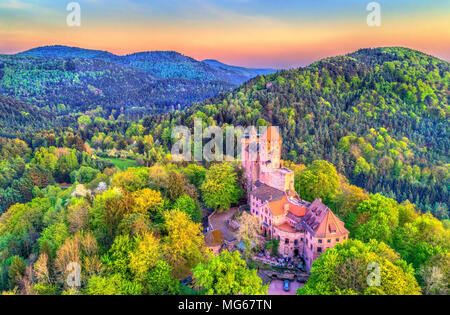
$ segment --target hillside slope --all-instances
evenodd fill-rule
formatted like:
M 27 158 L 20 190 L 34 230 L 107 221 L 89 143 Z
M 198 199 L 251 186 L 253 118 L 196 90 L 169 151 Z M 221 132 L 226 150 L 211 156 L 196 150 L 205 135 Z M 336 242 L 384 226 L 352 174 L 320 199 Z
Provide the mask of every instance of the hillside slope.
M 221 69 L 239 75 L 244 78 L 246 79 L 242 81 L 244 82 L 259 75 L 265 75 L 273 73 L 274 73 L 278 70 L 270 69 L 258 69 L 241 67 L 228 65 L 216 60 L 208 59 L 207 60 L 203 60 L 202 63 L 205 63 L 213 67 Z
M 410 49 L 402 48 L 362 49 L 350 55 L 325 59 L 306 67 L 255 78 L 234 91 L 188 109 L 184 112 L 173 116 L 174 121 L 188 121 L 191 116 L 203 116 L 209 123 L 243 125 L 279 125 L 284 140 L 283 147 L 284 158 L 307 164 L 316 159 L 324 159 L 331 162 L 354 183 L 372 192 L 379 192 L 395 197 L 401 201 L 408 199 L 425 209 L 449 207 L 450 161 L 448 154 L 450 147 L 449 122 L 449 93 L 450 67 L 449 63 Z M 167 119 L 167 115 L 162 118 L 148 118 L 152 126 L 158 126 L 158 119 Z
M 24 134 L 28 132 L 31 132 L 37 129 L 46 129 L 49 122 L 55 122 L 55 115 L 49 112 L 16 100 L 0 96 L 0 137 L 11 137 L 17 132 Z
M 110 60 L 117 56 L 106 51 L 85 49 L 76 47 L 70 47 L 58 45 L 54 46 L 48 46 L 38 47 L 16 54 L 23 56 L 45 57 L 60 58 L 78 58 L 101 59 Z
M 173 51 L 156 51 L 142 52 L 121 56 L 115 55 L 105 51 L 84 49 L 75 47 L 59 46 L 45 46 L 36 48 L 21 53 L 18 55 L 42 57 L 63 58 L 77 58 L 100 59 L 107 61 L 124 65 L 147 72 L 161 79 L 182 79 L 206 81 L 222 81 L 227 84 L 238 85 L 258 75 L 272 73 L 276 70 L 268 69 L 250 69 L 226 65 L 219 62 L 213 62 L 209 61 L 201 62 L 189 57 Z
M 181 79 L 161 79 L 145 71 L 100 59 L 73 58 L 69 59 L 42 57 L 0 55 L 0 94 L 5 96 L 19 99 L 41 107 L 49 106 L 52 110 L 56 110 L 62 103 L 71 111 L 84 110 L 101 106 L 106 109 L 124 109 L 124 112 L 128 111 L 139 110 L 146 113 L 157 112 L 163 112 L 174 108 L 187 106 L 194 102 L 203 100 L 214 96 L 223 91 L 230 90 L 235 86 L 224 82 Z

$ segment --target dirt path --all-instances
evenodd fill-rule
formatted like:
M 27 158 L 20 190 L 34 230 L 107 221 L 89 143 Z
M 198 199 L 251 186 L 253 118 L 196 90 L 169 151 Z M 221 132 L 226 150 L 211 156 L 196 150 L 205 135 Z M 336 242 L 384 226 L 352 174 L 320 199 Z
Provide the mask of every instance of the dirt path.
M 239 209 L 237 208 L 231 208 L 229 211 L 221 213 L 217 213 L 213 214 L 210 218 L 210 223 L 213 229 L 213 230 L 220 229 L 225 240 L 230 241 L 234 240 L 236 237 L 233 231 L 229 229 L 227 222 L 234 214 Z

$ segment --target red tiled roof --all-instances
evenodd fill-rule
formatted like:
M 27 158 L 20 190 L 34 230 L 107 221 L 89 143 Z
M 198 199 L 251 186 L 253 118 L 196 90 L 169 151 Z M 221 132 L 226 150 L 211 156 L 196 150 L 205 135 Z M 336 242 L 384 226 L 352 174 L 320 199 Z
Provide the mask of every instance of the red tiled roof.
M 284 224 L 276 225 L 276 229 L 277 228 L 283 231 L 293 233 L 298 231 L 293 228 L 287 223 L 282 223 Z
M 271 201 L 268 202 L 269 208 L 274 216 L 278 216 L 283 215 L 285 214 L 285 210 L 284 205 L 288 203 L 286 195 L 283 195 L 282 199 L 270 202 Z
M 345 227 L 343 222 L 335 216 L 331 210 L 323 204 L 320 200 L 315 200 L 311 205 L 308 210 L 309 212 L 305 218 L 304 222 L 309 229 L 316 238 L 320 238 L 339 237 L 349 234 L 349 231 Z
M 275 217 L 276 216 L 284 215 L 288 212 L 298 217 L 302 217 L 305 216 L 307 208 L 303 205 L 294 202 L 288 198 L 286 194 L 279 200 L 270 201 L 268 202 L 269 206 L 269 207 Z
M 291 204 L 289 208 L 289 212 L 290 212 L 296 216 L 298 217 L 302 217 L 305 216 L 306 212 L 306 207 L 304 206 L 293 204 Z

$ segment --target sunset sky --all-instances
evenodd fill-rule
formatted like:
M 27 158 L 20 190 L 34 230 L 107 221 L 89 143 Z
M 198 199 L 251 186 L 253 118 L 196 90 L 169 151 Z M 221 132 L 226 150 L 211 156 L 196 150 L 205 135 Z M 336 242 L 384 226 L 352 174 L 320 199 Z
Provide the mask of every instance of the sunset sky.
M 369 12 L 365 8 L 370 1 L 360 0 L 204 0 L 84 0 L 77 1 L 81 6 L 81 27 L 68 27 L 66 21 L 68 0 L 0 0 L 0 53 L 10 54 L 45 45 L 65 45 L 105 50 L 118 54 L 123 54 L 151 50 L 174 50 L 197 59 L 216 59 L 230 64 L 259 67 L 288 68 L 305 65 L 324 57 L 343 54 L 365 47 L 390 46 L 404 46 L 420 50 L 446 60 L 450 61 L 450 0 L 444 0 L 385 0 L 376 1 L 381 5 L 381 27 L 369 27 L 365 21 Z

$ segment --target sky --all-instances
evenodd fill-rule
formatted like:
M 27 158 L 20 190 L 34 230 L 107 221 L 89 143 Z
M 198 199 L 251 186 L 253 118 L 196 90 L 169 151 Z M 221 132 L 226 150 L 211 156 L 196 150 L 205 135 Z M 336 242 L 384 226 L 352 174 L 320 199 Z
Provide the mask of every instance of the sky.
M 69 11 L 65 10 L 71 0 L 0 0 L 0 54 L 10 54 L 45 45 L 64 45 L 103 50 L 122 55 L 140 51 L 159 50 L 174 50 L 199 60 L 216 59 L 229 64 L 252 67 L 290 68 L 307 65 L 322 58 L 350 53 L 360 48 L 387 46 L 401 46 L 417 49 L 450 62 L 450 0 L 379 0 L 381 21 L 381 26 L 369 26 L 367 22 L 369 0 L 165 0 L 78 0 L 81 10 L 81 27 L 68 27 L 66 20 Z

